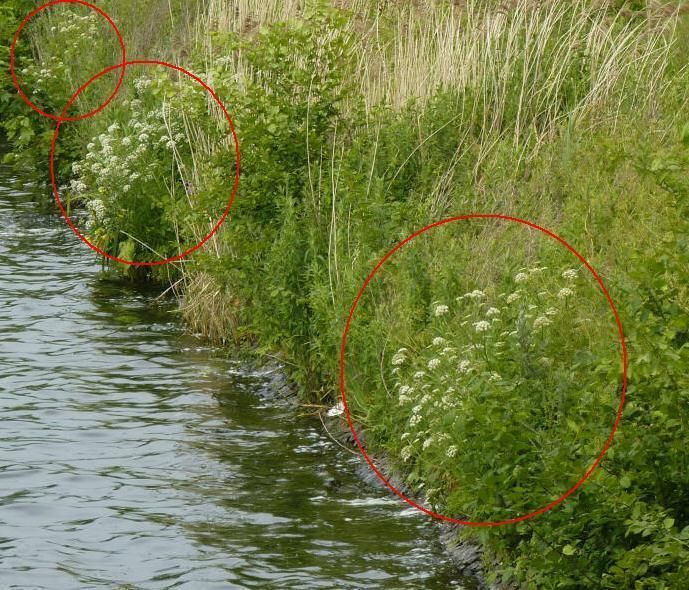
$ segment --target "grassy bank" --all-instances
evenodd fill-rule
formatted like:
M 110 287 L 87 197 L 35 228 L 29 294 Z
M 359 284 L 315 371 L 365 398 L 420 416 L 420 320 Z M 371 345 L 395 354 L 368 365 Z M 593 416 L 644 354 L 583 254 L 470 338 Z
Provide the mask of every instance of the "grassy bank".
M 191 327 L 215 339 L 282 358 L 307 399 L 330 405 L 337 400 L 339 346 L 348 312 L 363 281 L 383 255 L 411 232 L 448 216 L 472 212 L 499 213 L 525 218 L 560 234 L 598 270 L 618 308 L 630 353 L 628 402 L 618 436 L 600 467 L 569 501 L 532 521 L 498 528 L 466 529 L 463 534 L 482 541 L 493 580 L 523 588 L 684 588 L 689 560 L 688 435 L 689 252 L 687 219 L 689 156 L 687 18 L 664 5 L 611 2 L 416 3 L 410 6 L 357 0 L 335 9 L 326 3 L 274 2 L 151 3 L 151 17 L 133 21 L 133 2 L 111 0 L 102 3 L 125 32 L 132 56 L 177 60 L 214 87 L 234 118 L 242 153 L 242 184 L 229 220 L 206 246 L 186 261 L 148 272 L 115 265 L 121 272 L 172 283 Z M 599 452 L 614 422 L 621 384 L 620 346 L 613 315 L 589 271 L 562 246 L 536 232 L 506 222 L 469 220 L 437 228 L 402 248 L 370 284 L 358 307 L 347 344 L 347 402 L 370 447 L 388 452 L 426 505 L 442 513 L 475 521 L 509 519 L 551 502 L 573 485 Z M 137 261 L 177 255 L 205 235 L 224 208 L 234 176 L 227 123 L 204 89 L 163 69 L 136 67 L 128 73 L 120 97 L 99 117 L 64 126 L 57 155 L 66 198 L 90 212 L 85 233 L 108 253 Z M 76 88 L 62 82 L 114 62 L 117 46 L 90 53 L 89 62 L 63 56 L 64 44 L 49 29 L 91 26 L 84 10 L 59 8 L 22 49 L 26 80 L 59 110 Z M 21 161 L 43 163 L 52 128 L 30 113 L 3 85 L 3 123 Z M 58 55 L 68 75 L 51 82 L 33 62 L 39 46 L 45 64 Z M 114 75 L 83 95 L 73 108 L 86 109 L 111 91 Z

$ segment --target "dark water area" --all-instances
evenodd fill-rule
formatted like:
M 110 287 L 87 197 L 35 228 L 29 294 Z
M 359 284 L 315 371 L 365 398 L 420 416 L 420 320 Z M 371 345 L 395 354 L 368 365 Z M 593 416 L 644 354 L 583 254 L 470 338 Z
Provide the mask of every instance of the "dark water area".
M 123 589 L 426 589 L 471 588 L 457 573 L 438 543 L 438 528 L 430 520 L 380 489 L 366 486 L 355 474 L 361 459 L 340 449 L 323 432 L 320 424 L 279 393 L 277 373 L 251 370 L 186 333 L 176 314 L 176 302 L 158 298 L 157 293 L 103 278 L 98 261 L 53 211 L 36 203 L 47 200 L 45 189 L 19 183 L 9 167 L 1 167 L 0 176 L 0 588 L 30 590 Z

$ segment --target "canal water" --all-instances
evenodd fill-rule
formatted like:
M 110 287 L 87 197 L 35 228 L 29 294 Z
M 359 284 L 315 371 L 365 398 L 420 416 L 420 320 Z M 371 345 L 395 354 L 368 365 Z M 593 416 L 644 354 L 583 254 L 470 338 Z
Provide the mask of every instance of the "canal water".
M 169 589 L 441 589 L 473 587 L 456 573 L 438 543 L 438 529 L 428 518 L 389 496 L 385 490 L 365 486 L 355 474 L 360 461 L 327 439 L 319 422 L 307 416 L 281 393 L 275 374 L 252 372 L 187 333 L 177 318 L 175 301 L 160 300 L 155 293 L 106 279 L 94 257 L 46 203 L 47 190 L 19 182 L 8 167 L 0 167 L 0 588 L 4 590 Z

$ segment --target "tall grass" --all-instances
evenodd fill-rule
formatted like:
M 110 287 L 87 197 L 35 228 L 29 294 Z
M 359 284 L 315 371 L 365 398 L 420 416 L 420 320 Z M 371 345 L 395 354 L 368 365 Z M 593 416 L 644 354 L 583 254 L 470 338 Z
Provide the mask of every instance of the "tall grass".
M 674 20 L 668 17 L 651 27 L 646 20 L 624 18 L 601 4 L 583 0 L 568 2 L 517 0 L 509 4 L 471 0 L 458 5 L 444 2 L 394 3 L 350 0 L 340 3 L 349 15 L 342 34 L 352 43 L 348 58 L 357 90 L 350 96 L 348 108 L 353 112 L 362 103 L 374 137 L 381 131 L 374 114 L 380 107 L 400 111 L 413 102 L 421 110 L 438 92 L 449 91 L 463 95 L 462 106 L 451 120 L 436 128 L 418 124 L 416 145 L 403 154 L 389 180 L 391 184 L 438 133 L 457 133 L 457 148 L 431 189 L 429 210 L 431 219 L 449 208 L 458 166 L 466 165 L 469 153 L 474 176 L 497 146 L 511 145 L 513 170 L 536 156 L 545 142 L 564 127 L 590 130 L 602 126 L 614 129 L 623 112 L 651 113 L 664 89 L 664 78 Z M 213 51 L 208 31 L 231 32 L 250 38 L 272 23 L 304 18 L 310 3 L 296 0 L 208 0 L 206 15 L 197 22 L 196 45 L 203 49 L 206 72 L 221 71 L 241 87 L 247 79 L 260 83 L 267 73 L 254 70 L 241 51 L 225 56 Z M 324 193 L 330 194 L 328 273 L 333 304 L 341 264 L 347 264 L 347 257 L 338 256 L 337 227 L 349 227 L 351 212 L 338 212 L 336 172 L 343 155 L 339 149 L 308 163 L 309 184 L 315 204 L 327 200 Z M 192 124 L 193 143 L 215 149 Z M 290 54 L 283 66 L 287 70 L 308 57 Z M 212 305 L 194 308 L 194 323 L 200 323 L 197 315 Z M 329 188 L 323 183 L 323 173 L 331 175 Z M 215 251 L 221 258 L 223 245 L 214 244 Z M 203 236 L 207 228 L 197 228 L 196 233 Z

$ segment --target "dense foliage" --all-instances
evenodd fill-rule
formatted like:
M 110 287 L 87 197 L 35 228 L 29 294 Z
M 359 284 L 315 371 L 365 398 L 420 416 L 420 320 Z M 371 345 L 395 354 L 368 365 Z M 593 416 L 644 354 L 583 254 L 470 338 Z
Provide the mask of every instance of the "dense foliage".
M 232 215 L 221 234 L 173 275 L 184 283 L 186 316 L 195 329 L 281 357 L 308 398 L 330 403 L 336 399 L 339 345 L 345 318 L 362 281 L 385 252 L 416 229 L 449 215 L 476 211 L 506 213 L 532 220 L 561 234 L 598 269 L 620 311 L 630 353 L 629 399 L 618 436 L 601 466 L 571 499 L 538 519 L 510 526 L 461 532 L 484 543 L 490 578 L 519 588 L 684 588 L 689 570 L 689 370 L 689 182 L 689 127 L 682 111 L 687 99 L 686 19 L 658 33 L 645 6 L 605 5 L 518 2 L 513 14 L 488 7 L 458 15 L 441 2 L 437 13 L 395 18 L 395 7 L 375 11 L 376 43 L 367 44 L 362 17 L 313 1 L 299 18 L 229 31 L 220 27 L 191 44 L 185 65 L 212 85 L 233 114 L 242 150 L 242 184 Z M 386 450 L 420 500 L 446 513 L 484 521 L 507 518 L 539 507 L 563 493 L 591 463 L 609 433 L 619 401 L 620 349 L 612 313 L 588 271 L 561 246 L 524 229 L 490 221 L 437 229 L 405 247 L 368 289 L 349 337 L 347 382 L 353 414 L 374 451 Z M 132 70 L 121 95 L 100 117 L 71 126 L 60 153 L 68 197 L 88 212 L 88 235 L 111 254 L 139 261 L 172 254 L 197 241 L 225 203 L 234 175 L 226 124 L 206 95 L 167 72 Z M 0 90 L 3 125 L 22 158 L 42 151 L 42 127 L 4 85 Z M 444 81 L 415 86 L 419 68 L 404 70 L 405 57 L 439 56 L 431 65 Z M 58 87 L 53 94 L 57 104 L 75 89 Z

